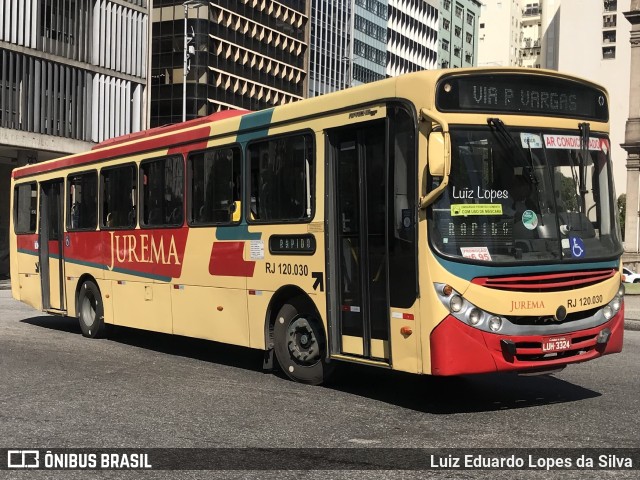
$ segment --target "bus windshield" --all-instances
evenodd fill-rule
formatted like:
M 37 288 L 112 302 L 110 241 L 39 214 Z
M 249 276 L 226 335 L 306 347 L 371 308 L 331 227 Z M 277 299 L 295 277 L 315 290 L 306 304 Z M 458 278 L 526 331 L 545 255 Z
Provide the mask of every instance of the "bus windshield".
M 438 253 L 459 261 L 508 264 L 574 262 L 600 260 L 620 255 L 622 247 L 617 219 L 610 156 L 610 143 L 607 136 L 594 133 L 583 135 L 577 130 L 547 130 L 528 128 L 506 128 L 499 119 L 490 119 L 487 127 L 451 127 L 452 160 L 449 184 L 443 194 L 430 208 L 429 236 L 431 244 Z

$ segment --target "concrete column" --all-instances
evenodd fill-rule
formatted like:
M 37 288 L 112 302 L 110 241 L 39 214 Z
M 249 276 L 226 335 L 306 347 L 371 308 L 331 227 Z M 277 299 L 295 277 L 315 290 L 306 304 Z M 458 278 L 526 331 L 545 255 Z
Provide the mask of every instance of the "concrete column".
M 10 268 L 9 263 L 9 224 L 10 206 L 9 202 L 10 198 L 10 184 L 12 165 L 0 165 L 0 279 L 8 277 Z
M 10 200 L 12 193 L 10 186 L 12 165 L 0 165 L 0 279 L 9 275 L 10 266 L 9 263 L 9 233 L 10 205 Z M 17 166 L 23 166 L 37 161 L 37 152 L 30 150 L 17 150 Z
M 639 197 L 640 163 L 640 157 L 637 153 L 633 154 L 629 152 L 629 148 L 625 147 L 629 153 L 626 166 L 627 168 L 626 209 L 625 222 L 625 233 L 624 250 L 628 253 L 640 253 L 638 229 L 639 225 L 638 218 L 640 214 L 640 207 L 638 203 Z
M 627 179 L 625 233 L 625 241 L 624 245 L 625 253 L 624 262 L 637 262 L 640 255 L 639 218 L 640 213 L 639 198 L 640 166 L 640 38 L 640 0 L 632 0 L 630 6 L 631 11 L 623 13 L 631 24 L 630 43 L 631 43 L 630 70 L 629 118 L 626 125 L 625 142 L 622 146 L 627 152 Z

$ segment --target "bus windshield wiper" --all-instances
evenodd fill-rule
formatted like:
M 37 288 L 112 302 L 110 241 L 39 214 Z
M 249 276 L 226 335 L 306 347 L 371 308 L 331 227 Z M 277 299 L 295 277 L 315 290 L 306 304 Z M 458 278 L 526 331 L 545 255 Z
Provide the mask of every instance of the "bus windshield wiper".
M 521 146 L 514 140 L 501 119 L 497 118 L 488 118 L 487 122 L 489 126 L 494 128 L 500 135 L 502 142 L 504 142 L 507 151 L 512 150 L 518 154 L 524 161 L 524 166 L 523 171 L 528 173 L 526 177 L 533 186 L 536 196 L 536 205 L 540 214 L 540 218 L 541 226 L 544 226 L 543 214 L 541 206 L 538 186 L 539 182 L 534 172 L 533 155 L 531 149 L 530 142 L 527 142 L 529 155 L 528 159 L 522 151 Z
M 579 124 L 580 136 L 581 140 L 580 147 L 579 180 L 578 186 L 580 197 L 580 201 L 581 211 L 586 214 L 586 195 L 588 191 L 586 185 L 587 164 L 589 156 L 590 123 L 584 122 Z

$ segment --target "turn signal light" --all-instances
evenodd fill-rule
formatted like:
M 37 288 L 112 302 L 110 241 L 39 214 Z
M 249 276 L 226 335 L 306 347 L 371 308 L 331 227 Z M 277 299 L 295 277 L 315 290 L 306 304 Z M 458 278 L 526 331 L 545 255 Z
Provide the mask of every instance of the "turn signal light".
M 400 332 L 404 337 L 408 337 L 409 336 L 413 333 L 411 327 L 406 326 L 402 326 L 404 327 L 401 327 Z

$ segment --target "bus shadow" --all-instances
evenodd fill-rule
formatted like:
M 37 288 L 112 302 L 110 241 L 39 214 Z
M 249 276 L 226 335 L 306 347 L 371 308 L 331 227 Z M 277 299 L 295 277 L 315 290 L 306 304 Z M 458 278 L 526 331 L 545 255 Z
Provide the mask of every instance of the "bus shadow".
M 325 388 L 383 402 L 412 410 L 435 414 L 454 414 L 514 409 L 572 402 L 598 397 L 600 393 L 552 376 L 528 377 L 505 373 L 455 377 L 441 377 L 419 376 L 371 367 L 345 363 L 341 362 Z M 263 352 L 256 350 L 205 340 L 145 331 L 123 327 L 113 327 L 106 340 L 170 355 L 189 358 L 256 372 L 262 371 Z M 22 320 L 23 323 L 67 333 L 81 335 L 77 318 L 44 315 Z M 287 378 L 281 371 L 274 371 L 279 378 Z
M 254 371 L 262 371 L 263 355 L 262 351 L 211 341 L 117 326 L 110 326 L 105 341 L 111 341 L 133 347 L 170 355 L 183 357 Z M 40 327 L 67 333 L 82 335 L 77 318 L 57 316 L 39 316 L 21 320 L 24 323 Z
M 553 376 L 521 376 L 511 373 L 500 373 L 454 377 L 442 377 L 420 376 L 356 365 L 340 365 L 332 381 L 328 387 L 335 390 L 380 401 L 401 407 L 426 413 L 441 414 L 470 413 L 524 408 L 580 401 L 601 396 L 601 393 L 588 389 Z
M 68 333 L 81 334 L 81 330 L 77 318 L 48 315 L 41 315 L 43 316 L 34 317 L 20 320 L 20 322 L 31 325 Z

